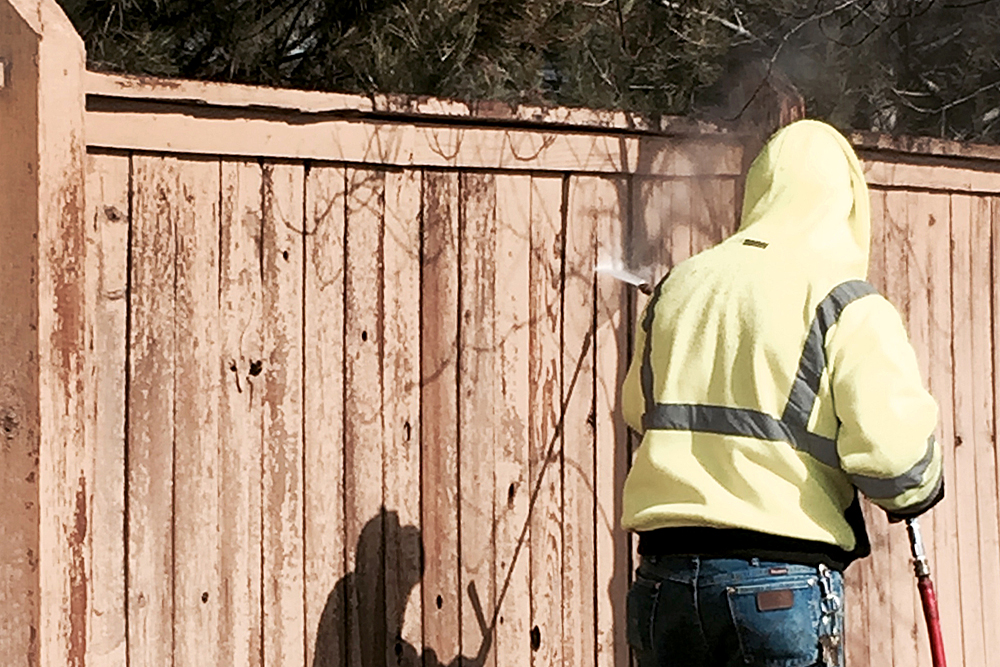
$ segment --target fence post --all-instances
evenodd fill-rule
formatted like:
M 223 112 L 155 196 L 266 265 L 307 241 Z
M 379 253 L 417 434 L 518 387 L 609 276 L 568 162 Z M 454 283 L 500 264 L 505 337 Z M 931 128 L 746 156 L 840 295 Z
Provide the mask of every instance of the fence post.
M 0 664 L 84 666 L 87 640 L 88 501 L 84 395 L 86 377 L 84 179 L 85 158 L 83 85 L 85 54 L 81 40 L 55 0 L 0 0 L 0 212 L 0 490 Z

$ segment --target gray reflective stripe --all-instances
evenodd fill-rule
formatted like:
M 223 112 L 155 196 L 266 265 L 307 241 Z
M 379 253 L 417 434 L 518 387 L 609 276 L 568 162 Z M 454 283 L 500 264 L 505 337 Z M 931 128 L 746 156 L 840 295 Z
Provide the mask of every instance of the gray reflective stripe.
M 647 306 L 642 325 L 646 335 L 644 345 L 640 379 L 645 402 L 645 410 L 644 414 L 648 414 L 653 408 L 655 401 L 653 393 L 653 374 L 651 358 L 652 339 L 651 330 L 657 304 L 662 294 L 662 288 L 666 278 L 664 278 L 656 286 Z
M 783 422 L 768 414 L 754 410 L 721 406 L 690 404 L 656 404 L 643 416 L 643 429 L 692 431 L 724 435 L 750 437 L 761 440 L 782 441 L 803 452 L 811 455 L 826 465 L 837 467 L 839 462 L 835 441 L 809 432 Z
M 653 374 L 651 358 L 652 324 L 663 283 L 659 284 L 647 308 L 642 325 L 646 335 L 641 372 L 641 381 L 646 407 L 643 417 L 643 429 L 678 430 L 750 437 L 765 440 L 786 442 L 794 448 L 810 455 L 828 466 L 839 468 L 840 463 L 835 440 L 809 432 L 807 426 L 819 389 L 823 371 L 826 366 L 825 338 L 830 327 L 836 322 L 847 305 L 864 296 L 878 293 L 873 286 L 863 281 L 848 281 L 835 287 L 817 307 L 801 357 L 796 377 L 781 419 L 756 410 L 723 406 L 656 403 L 653 398 Z M 887 484 L 896 481 L 865 478 L 864 483 L 872 482 L 878 490 L 888 488 Z M 910 470 L 900 481 L 905 484 L 914 471 Z M 917 477 L 918 481 L 929 462 L 929 458 Z M 858 483 L 859 488 L 872 498 L 865 489 Z
M 806 428 L 819 390 L 822 374 L 827 362 L 825 350 L 825 338 L 830 327 L 837 322 L 843 310 L 847 305 L 861 297 L 877 293 L 873 286 L 863 281 L 849 281 L 836 286 L 816 308 L 815 314 L 800 360 L 796 378 L 790 393 L 788 402 L 782 416 L 782 421 Z
M 924 475 L 933 460 L 934 450 L 934 440 L 933 435 L 928 441 L 927 450 L 923 458 L 908 471 L 898 476 L 891 478 L 879 478 L 862 475 L 852 475 L 851 479 L 855 486 L 871 499 L 884 499 L 893 498 L 905 492 L 920 486 Z

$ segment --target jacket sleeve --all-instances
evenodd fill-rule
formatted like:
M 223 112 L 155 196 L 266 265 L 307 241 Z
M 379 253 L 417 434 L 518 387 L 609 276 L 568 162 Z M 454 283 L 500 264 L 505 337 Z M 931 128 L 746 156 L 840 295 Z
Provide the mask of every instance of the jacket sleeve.
M 642 426 L 642 419 L 645 409 L 645 400 L 641 385 L 641 367 L 646 338 L 646 334 L 641 324 L 644 318 L 644 313 L 636 323 L 636 332 L 634 349 L 631 362 L 622 386 L 621 397 L 622 414 L 627 425 L 637 433 L 641 434 L 645 431 Z
M 892 520 L 915 516 L 929 509 L 943 497 L 942 452 L 933 435 L 938 417 L 938 405 L 922 384 L 916 357 L 899 314 L 887 300 L 877 294 L 850 303 L 828 333 L 826 344 L 835 409 L 841 424 L 836 441 L 841 465 L 858 489 L 886 511 Z

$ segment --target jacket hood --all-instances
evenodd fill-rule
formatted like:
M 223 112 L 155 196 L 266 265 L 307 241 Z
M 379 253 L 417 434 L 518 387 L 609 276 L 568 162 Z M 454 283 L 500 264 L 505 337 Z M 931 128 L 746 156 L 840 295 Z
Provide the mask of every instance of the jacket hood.
M 818 262 L 846 277 L 866 279 L 870 246 L 870 209 L 869 194 L 860 163 L 848 141 L 834 128 L 820 121 L 804 120 L 790 124 L 774 134 L 753 162 L 747 174 L 741 223 L 736 237 L 751 237 L 772 244 L 809 262 Z

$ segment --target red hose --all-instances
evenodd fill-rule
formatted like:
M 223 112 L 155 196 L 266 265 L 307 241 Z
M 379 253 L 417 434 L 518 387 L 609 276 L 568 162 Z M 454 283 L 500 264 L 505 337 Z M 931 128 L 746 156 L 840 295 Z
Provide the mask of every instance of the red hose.
M 946 660 L 936 594 L 931 578 L 927 576 L 922 576 L 917 579 L 930 642 L 932 659 L 934 667 L 946 667 Z

